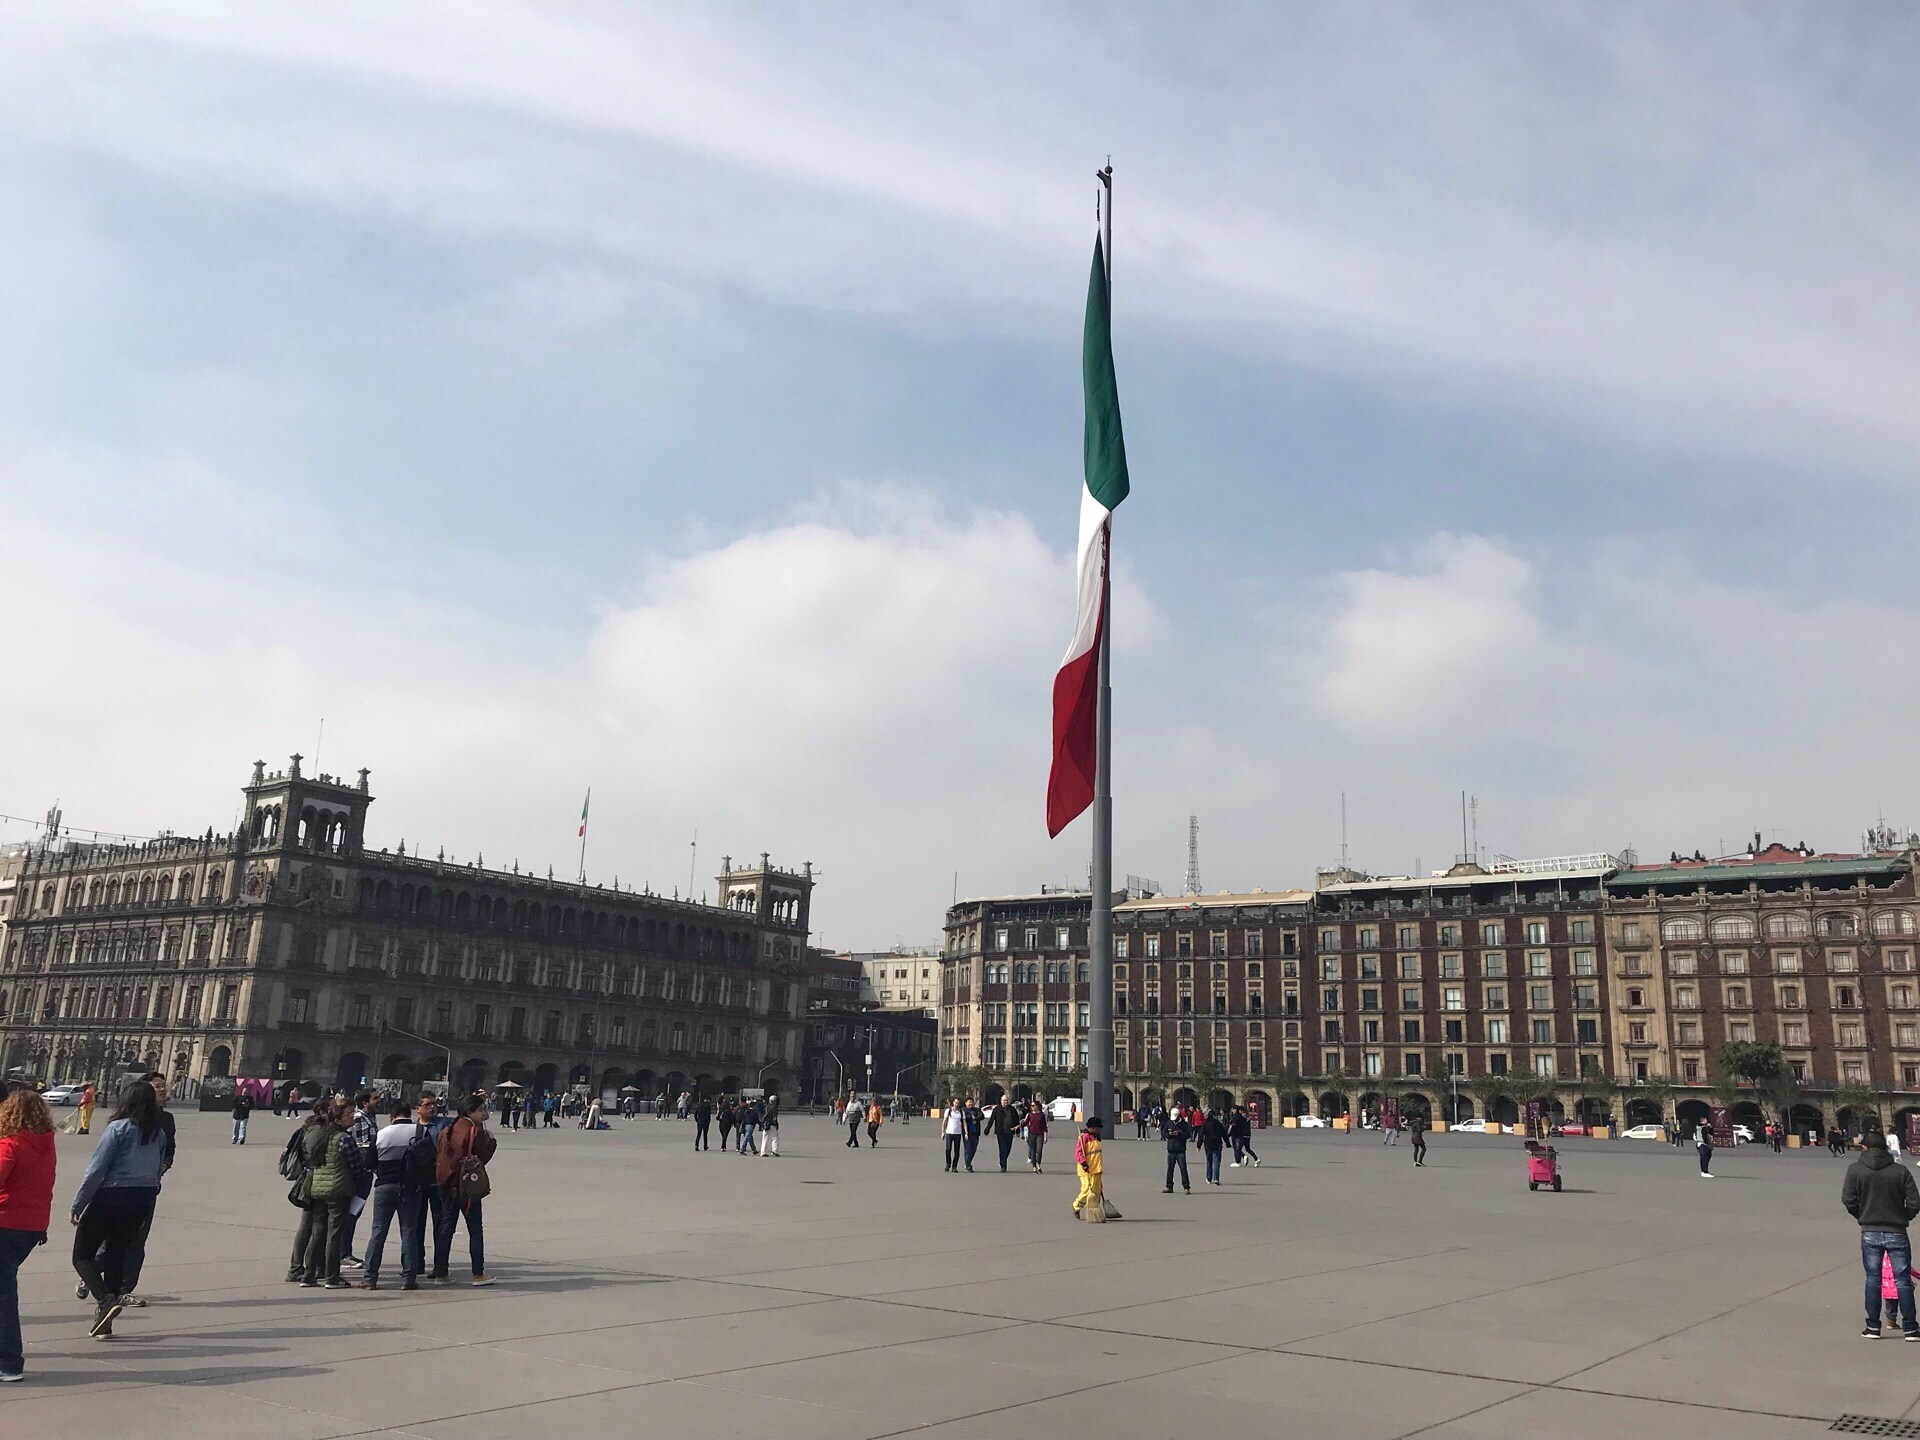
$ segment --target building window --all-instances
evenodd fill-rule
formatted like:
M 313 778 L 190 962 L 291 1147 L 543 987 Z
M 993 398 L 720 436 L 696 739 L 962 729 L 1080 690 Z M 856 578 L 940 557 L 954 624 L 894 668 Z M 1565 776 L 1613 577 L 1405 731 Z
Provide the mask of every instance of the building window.
M 1482 975 L 1488 978 L 1504 978 L 1507 972 L 1505 954 L 1497 951 L 1482 954 Z
M 1554 1078 L 1557 1074 L 1556 1059 L 1552 1054 L 1533 1056 L 1533 1067 L 1536 1075 L 1545 1078 Z
M 283 1014 L 283 1024 L 304 1024 L 309 1020 L 311 1001 L 311 990 L 297 989 L 289 992 Z
M 1505 985 L 1485 985 L 1485 1008 L 1498 1010 L 1507 1008 L 1507 994 Z
M 1402 980 L 1418 980 L 1421 976 L 1421 964 L 1419 955 L 1401 955 L 1398 962 L 1399 976 Z
M 1144 953 L 1146 957 L 1151 958 L 1158 957 L 1160 953 L 1160 936 L 1156 934 L 1150 934 L 1143 937 L 1145 948 Z
M 1504 921 L 1483 921 L 1480 928 L 1480 943 L 1484 946 L 1496 946 L 1504 943 Z
M 1490 1017 L 1485 1021 L 1486 1035 L 1486 1043 L 1491 1044 L 1506 1044 L 1508 1039 L 1508 1024 L 1504 1018 Z
M 1550 959 L 1548 952 L 1537 951 L 1528 953 L 1527 957 L 1528 975 L 1536 977 L 1543 977 L 1551 974 Z
M 1537 1018 L 1531 1021 L 1531 1040 L 1533 1044 L 1540 1045 L 1553 1043 L 1553 1023 L 1551 1019 Z
M 1442 1008 L 1449 1011 L 1464 1011 L 1464 989 L 1460 986 L 1447 986 L 1442 988 Z
M 1539 921 L 1531 921 L 1526 923 L 1526 943 L 1530 945 L 1542 945 L 1547 943 L 1547 926 L 1545 922 Z

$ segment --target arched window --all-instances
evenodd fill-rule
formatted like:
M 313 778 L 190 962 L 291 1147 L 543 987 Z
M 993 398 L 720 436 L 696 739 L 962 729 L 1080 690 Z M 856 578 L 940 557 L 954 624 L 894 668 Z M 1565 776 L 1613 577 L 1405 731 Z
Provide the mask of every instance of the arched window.
M 1700 919 L 1693 917 L 1676 917 L 1663 921 L 1661 928 L 1662 939 L 1669 941 L 1693 941 L 1702 938 L 1703 928 Z
M 208 900 L 217 901 L 223 898 L 224 890 L 224 878 L 223 873 L 220 869 L 214 868 L 207 873 L 204 898 Z
M 1852 939 L 1859 935 L 1858 917 L 1849 912 L 1826 912 L 1817 917 L 1816 928 L 1819 937 L 1834 939 Z
M 1872 920 L 1873 933 L 1877 936 L 1910 936 L 1916 933 L 1916 922 L 1912 912 L 1904 910 L 1883 910 L 1875 913 Z
M 1709 937 L 1716 941 L 1730 941 L 1747 940 L 1754 937 L 1755 927 L 1751 917 L 1740 915 L 1716 916 L 1709 925 Z

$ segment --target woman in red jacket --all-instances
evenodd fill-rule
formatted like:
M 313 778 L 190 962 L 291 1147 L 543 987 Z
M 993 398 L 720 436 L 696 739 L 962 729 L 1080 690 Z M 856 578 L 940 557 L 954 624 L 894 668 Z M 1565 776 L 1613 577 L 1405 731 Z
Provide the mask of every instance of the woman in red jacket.
M 24 1380 L 24 1348 L 20 1321 L 17 1270 L 33 1249 L 46 1242 L 56 1165 L 52 1116 L 38 1093 L 22 1087 L 0 1102 L 0 1384 Z

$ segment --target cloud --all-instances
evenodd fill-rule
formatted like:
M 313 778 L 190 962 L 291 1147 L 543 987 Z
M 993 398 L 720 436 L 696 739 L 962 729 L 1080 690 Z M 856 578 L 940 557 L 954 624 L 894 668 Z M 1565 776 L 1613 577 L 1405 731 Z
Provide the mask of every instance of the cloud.
M 1336 717 L 1385 728 L 1419 729 L 1463 708 L 1506 674 L 1533 668 L 1544 630 L 1537 612 L 1537 580 L 1532 565 L 1494 539 L 1441 534 L 1421 544 L 1412 569 L 1348 571 L 1332 578 L 1335 599 L 1315 660 L 1317 697 Z M 1517 687 L 1502 682 L 1497 687 L 1504 696 Z

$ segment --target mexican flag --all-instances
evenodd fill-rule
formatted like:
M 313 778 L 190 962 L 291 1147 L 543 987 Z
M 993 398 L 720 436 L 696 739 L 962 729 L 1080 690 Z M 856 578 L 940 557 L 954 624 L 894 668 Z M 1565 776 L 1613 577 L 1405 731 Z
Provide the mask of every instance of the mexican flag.
M 1095 789 L 1096 728 L 1099 691 L 1099 659 L 1105 639 L 1109 598 L 1110 515 L 1130 491 L 1110 338 L 1109 294 L 1102 244 L 1096 238 L 1083 333 L 1083 384 L 1085 400 L 1084 479 L 1079 526 L 1077 614 L 1074 633 L 1053 685 L 1053 755 L 1047 793 L 1047 820 L 1050 836 L 1056 836 L 1092 803 Z
M 589 787 L 583 802 L 583 807 L 578 830 L 578 837 L 583 839 L 586 835 L 591 792 Z

